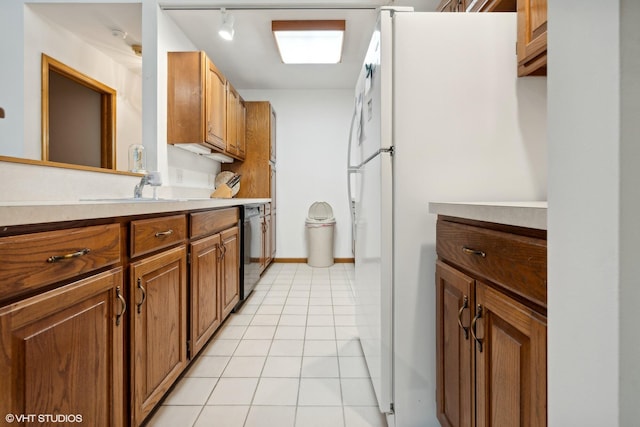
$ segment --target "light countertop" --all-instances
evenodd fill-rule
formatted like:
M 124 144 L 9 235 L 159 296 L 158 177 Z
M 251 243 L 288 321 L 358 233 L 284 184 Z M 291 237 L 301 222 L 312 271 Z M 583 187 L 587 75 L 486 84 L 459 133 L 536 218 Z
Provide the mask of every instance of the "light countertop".
M 543 230 L 547 230 L 547 201 L 543 202 L 429 202 L 429 212 L 434 214 L 509 225 Z
M 64 221 L 82 220 L 126 216 L 151 214 L 189 210 L 208 209 L 246 205 L 255 205 L 271 202 L 270 198 L 232 198 L 230 199 L 177 199 L 142 201 L 136 201 L 124 199 L 73 201 L 40 201 L 0 202 L 0 228 L 9 226 L 46 223 Z

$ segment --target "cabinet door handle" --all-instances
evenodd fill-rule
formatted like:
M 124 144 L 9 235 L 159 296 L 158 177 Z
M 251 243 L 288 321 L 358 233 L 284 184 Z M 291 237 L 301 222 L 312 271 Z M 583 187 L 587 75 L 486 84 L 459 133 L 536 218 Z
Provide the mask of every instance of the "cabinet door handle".
M 141 278 L 138 278 L 137 281 L 137 285 L 138 289 L 140 289 L 142 294 L 142 298 L 140 302 L 137 305 L 137 313 L 140 314 L 141 312 L 141 307 L 144 302 L 145 302 L 146 298 L 146 291 L 141 282 Z
M 476 310 L 476 315 L 473 320 L 471 324 L 471 334 L 473 338 L 477 344 L 479 352 L 483 352 L 483 339 L 479 339 L 476 334 L 476 323 L 478 319 L 482 318 L 482 314 L 483 310 L 482 306 L 478 303 Z
M 84 248 L 75 252 L 63 255 L 55 255 L 48 258 L 47 261 L 49 263 L 54 263 L 63 260 L 75 258 L 85 255 L 91 252 L 92 251 L 88 248 Z
M 467 307 L 468 309 L 468 297 L 465 295 L 463 299 L 463 303 L 458 313 L 458 323 L 459 327 L 463 330 L 464 334 L 465 340 L 468 340 L 469 336 L 469 328 L 462 325 L 462 316 L 463 312 Z
M 482 256 L 480 257 L 484 258 L 486 257 L 486 253 L 482 251 L 466 247 L 462 247 L 462 251 L 466 254 L 473 255 Z
M 160 238 L 168 236 L 173 234 L 174 231 L 171 229 L 169 229 L 169 230 L 161 232 L 156 232 L 155 235 L 156 238 Z
M 121 318 L 126 311 L 127 307 L 126 301 L 125 300 L 121 293 L 121 289 L 119 285 L 116 288 L 116 296 L 120 301 L 122 306 L 121 307 L 121 311 L 116 316 L 116 326 L 120 326 Z
M 225 244 L 224 243 L 219 246 L 219 251 L 220 251 L 218 259 L 219 259 L 220 262 L 224 257 L 227 249 Z

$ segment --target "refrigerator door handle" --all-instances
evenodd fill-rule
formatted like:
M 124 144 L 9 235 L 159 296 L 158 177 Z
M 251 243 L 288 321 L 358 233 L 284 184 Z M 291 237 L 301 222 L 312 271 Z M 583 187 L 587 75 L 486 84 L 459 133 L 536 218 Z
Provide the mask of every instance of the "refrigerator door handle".
M 347 169 L 348 202 L 350 211 L 351 231 L 352 253 L 355 254 L 355 209 L 351 185 L 352 175 L 357 172 L 357 168 L 352 167 L 351 163 L 353 132 L 355 122 L 357 114 L 357 102 L 354 106 L 354 109 L 351 121 L 348 137 L 348 146 Z
M 364 160 L 361 164 L 356 167 L 355 166 L 355 170 L 360 168 L 379 155 L 383 153 L 389 153 L 393 155 L 394 150 L 393 146 L 391 147 L 385 148 L 381 148 L 376 151 Z
M 352 149 L 353 131 L 356 118 L 357 114 L 357 107 L 358 106 L 354 105 L 354 109 L 350 125 L 350 128 L 348 136 L 348 149 L 347 166 L 349 170 L 352 167 L 351 162 Z
M 353 198 L 352 190 L 351 185 L 352 187 L 352 176 L 358 171 L 355 169 L 349 168 L 347 173 L 348 177 L 347 181 L 348 191 L 348 198 L 350 214 L 351 230 L 352 254 L 356 255 L 355 254 L 355 220 L 356 216 L 355 207 L 355 202 Z

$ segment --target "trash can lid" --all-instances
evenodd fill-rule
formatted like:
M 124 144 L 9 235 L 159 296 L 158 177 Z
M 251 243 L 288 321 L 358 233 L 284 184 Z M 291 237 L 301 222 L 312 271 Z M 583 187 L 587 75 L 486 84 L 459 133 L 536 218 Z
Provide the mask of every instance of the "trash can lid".
M 310 206 L 308 214 L 307 222 L 313 223 L 336 222 L 333 214 L 332 207 L 328 203 L 324 202 L 315 202 Z

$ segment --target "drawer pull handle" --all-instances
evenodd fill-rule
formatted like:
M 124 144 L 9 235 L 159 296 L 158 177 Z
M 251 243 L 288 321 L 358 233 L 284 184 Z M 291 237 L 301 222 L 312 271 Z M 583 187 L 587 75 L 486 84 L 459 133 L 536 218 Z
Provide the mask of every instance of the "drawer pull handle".
M 146 291 L 144 287 L 142 286 L 141 282 L 141 278 L 138 278 L 137 281 L 137 285 L 138 289 L 140 289 L 142 294 L 142 298 L 141 300 L 137 305 L 137 313 L 140 314 L 142 305 L 146 299 Z
M 480 257 L 484 258 L 486 257 L 486 253 L 482 251 L 466 247 L 462 247 L 462 251 L 466 254 L 473 255 L 482 256 Z
M 468 329 L 470 328 L 462 326 L 462 316 L 463 312 L 467 307 L 468 309 L 468 297 L 465 295 L 463 299 L 463 303 L 461 308 L 459 309 L 458 316 L 458 323 L 459 327 L 463 330 L 464 334 L 465 340 L 468 340 L 469 336 L 469 332 Z
M 173 234 L 173 230 L 171 229 L 169 229 L 169 230 L 161 232 L 156 232 L 155 235 L 156 238 L 160 238 L 168 236 Z
M 75 258 L 88 254 L 91 250 L 89 248 L 85 248 L 78 251 L 71 253 L 63 255 L 55 255 L 48 258 L 47 261 L 49 263 L 54 263 L 63 260 Z
M 220 252 L 218 258 L 219 261 L 221 261 L 224 257 L 226 253 L 227 247 L 226 249 L 226 244 L 225 246 L 223 242 L 223 244 L 219 246 L 219 250 Z
M 116 316 L 116 326 L 119 326 L 121 322 L 121 318 L 124 314 L 126 312 L 127 306 L 126 302 L 124 298 L 121 293 L 121 289 L 119 285 L 116 288 L 116 296 L 120 301 L 122 305 L 122 309 L 121 310 Z
M 473 320 L 471 324 L 471 334 L 473 338 L 477 344 L 479 352 L 483 352 L 483 339 L 481 339 L 477 338 L 476 331 L 476 323 L 478 319 L 482 318 L 482 310 L 483 312 L 482 306 L 478 303 L 476 311 L 476 315 Z

